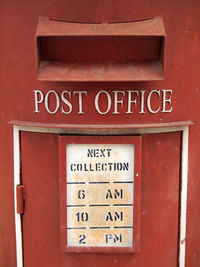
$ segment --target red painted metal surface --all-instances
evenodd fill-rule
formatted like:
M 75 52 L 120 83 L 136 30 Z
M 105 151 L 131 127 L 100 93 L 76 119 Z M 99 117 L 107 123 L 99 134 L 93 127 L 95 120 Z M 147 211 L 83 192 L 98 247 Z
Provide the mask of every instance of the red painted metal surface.
M 186 256 L 186 267 L 198 267 L 200 263 L 199 241 L 200 237 L 199 223 L 200 219 L 199 209 L 200 203 L 200 175 L 199 171 L 200 145 L 199 135 L 200 127 L 199 112 L 200 100 L 200 78 L 199 73 L 200 51 L 199 19 L 200 5 L 198 0 L 185 1 L 147 0 L 136 1 L 128 0 L 89 1 L 53 0 L 35 1 L 29 0 L 21 2 L 14 0 L 2 0 L 0 12 L 0 44 L 1 48 L 0 75 L 1 86 L 0 91 L 0 210 L 1 217 L 0 224 L 0 265 L 7 267 L 16 267 L 16 246 L 14 210 L 13 153 L 13 127 L 7 123 L 12 120 L 30 122 L 26 125 L 54 127 L 73 124 L 77 127 L 83 125 L 96 125 L 97 130 L 103 126 L 120 128 L 120 125 L 153 125 L 161 125 L 172 124 L 176 122 L 191 121 L 195 123 L 190 127 L 189 136 L 189 159 L 187 215 Z M 162 16 L 166 31 L 165 80 L 153 82 L 87 82 L 83 83 L 57 82 L 42 82 L 36 80 L 35 47 L 35 34 L 39 16 L 74 22 L 113 22 L 132 21 Z M 32 200 L 26 203 L 24 218 L 24 263 L 29 266 L 53 266 L 58 265 L 65 266 L 66 254 L 60 253 L 59 242 L 59 214 L 55 215 L 51 212 L 59 209 L 59 191 L 57 182 L 58 168 L 57 137 L 51 135 L 23 133 L 23 149 L 30 152 L 23 157 L 22 162 L 25 176 L 22 175 L 22 181 L 28 182 L 31 189 L 26 196 Z M 165 135 L 150 135 L 143 138 L 147 150 L 152 152 L 144 153 L 144 178 L 142 186 L 142 204 L 143 208 L 141 253 L 145 266 L 176 266 L 178 237 L 178 204 L 175 200 L 175 193 L 168 195 L 174 208 L 171 216 L 165 217 L 165 213 L 159 211 L 169 211 L 169 202 L 165 201 L 163 192 L 168 189 L 164 186 L 151 188 L 151 183 L 165 179 L 166 169 L 159 173 L 152 169 L 163 164 L 163 158 L 170 158 L 176 151 L 171 148 L 171 153 L 165 155 L 170 140 L 165 140 Z M 93 99 L 99 90 L 107 90 L 113 99 L 112 90 L 144 90 L 148 93 L 153 89 L 162 89 L 164 88 L 173 89 L 172 103 L 173 109 L 171 113 L 151 113 L 139 114 L 137 105 L 132 114 L 126 114 L 126 100 L 123 107 L 119 108 L 121 114 L 112 114 L 113 109 L 105 115 L 98 114 L 93 105 Z M 70 115 L 62 114 L 61 109 L 53 115 L 46 112 L 44 105 L 40 105 L 40 113 L 34 113 L 34 92 L 37 88 L 45 94 L 53 88 L 59 94 L 64 90 L 88 90 L 88 97 L 84 107 L 84 114 L 78 115 L 78 97 L 72 98 L 73 110 Z M 107 262 L 112 266 L 124 266 L 137 265 L 134 258 L 127 256 L 90 255 L 90 257 L 83 255 L 71 255 L 67 260 L 72 266 L 74 262 L 87 266 L 96 264 L 100 266 Z M 157 225 L 156 216 L 160 216 L 163 222 L 167 221 L 168 235 L 166 239 L 164 224 Z M 158 154 L 159 141 L 162 136 L 166 147 Z M 177 158 L 175 166 L 170 165 L 169 168 L 178 175 L 177 167 L 180 162 Z M 152 101 L 152 106 L 157 108 L 158 101 L 156 97 Z M 177 180 L 170 178 L 178 192 Z M 151 168 L 151 176 L 153 180 L 148 179 L 149 167 Z M 43 192 L 48 189 L 49 192 L 38 194 L 38 188 Z M 148 236 L 149 242 L 144 241 L 143 236 Z M 175 140 L 174 145 L 179 144 L 179 138 Z M 144 198 L 144 191 L 148 192 L 148 197 Z M 172 254 L 173 261 L 167 261 Z M 153 212 L 148 213 L 149 208 Z M 47 198 L 49 202 L 45 205 Z M 149 186 L 152 190 L 148 191 Z
M 116 266 L 116 262 L 119 266 L 149 266 L 160 267 L 177 266 L 178 251 L 179 219 L 179 201 L 180 165 L 180 149 L 181 133 L 143 135 L 142 154 L 141 197 L 141 249 L 139 253 L 127 254 L 118 254 L 112 253 L 106 254 L 100 253 L 67 253 L 62 252 L 60 241 L 60 214 L 59 209 L 60 205 L 59 174 L 59 162 L 58 139 L 58 135 L 22 132 L 21 138 L 22 144 L 21 148 L 22 158 L 22 167 L 23 183 L 27 191 L 26 206 L 25 212 L 23 216 L 24 264 L 32 267 L 40 265 L 46 267 L 61 266 L 74 267 L 91 265 L 97 267 L 104 265 L 106 267 Z M 87 137 L 81 136 L 82 141 L 87 142 Z M 38 188 L 41 189 L 42 195 L 38 194 Z M 126 137 L 122 137 L 125 143 Z
M 19 185 L 16 187 L 17 201 L 17 213 L 22 214 L 24 213 L 24 199 L 25 201 L 24 192 L 24 187 L 23 185 Z
M 90 61 L 82 61 L 84 62 L 76 61 L 63 61 L 59 62 L 49 61 L 44 60 L 40 64 L 39 72 L 38 76 L 38 80 L 45 81 L 90 81 L 94 82 L 99 81 L 137 81 L 160 80 L 164 78 L 161 62 L 159 60 L 149 61 L 147 63 L 139 62 L 141 61 L 132 63 L 129 61 L 122 62 L 108 61 L 104 62 Z M 120 70 L 120 77 L 119 74 L 119 68 Z

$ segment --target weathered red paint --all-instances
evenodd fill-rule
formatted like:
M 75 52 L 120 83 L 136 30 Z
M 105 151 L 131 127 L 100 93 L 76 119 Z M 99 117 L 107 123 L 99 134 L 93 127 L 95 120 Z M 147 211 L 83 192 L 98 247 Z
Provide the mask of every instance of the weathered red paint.
M 93 265 L 97 267 L 104 265 L 105 267 L 116 266 L 116 261 L 119 266 L 124 264 L 125 266 L 134 265 L 160 267 L 177 266 L 178 249 L 178 245 L 179 203 L 180 148 L 181 134 L 179 133 L 143 135 L 142 153 L 141 202 L 140 252 L 129 254 L 125 253 L 115 254 L 110 247 L 110 253 L 64 253 L 61 248 L 59 209 L 60 205 L 59 186 L 59 163 L 58 136 L 51 134 L 27 133 L 22 131 L 22 171 L 24 179 L 23 183 L 27 191 L 26 208 L 23 216 L 24 260 L 25 265 L 37 266 L 39 264 L 50 267 L 56 266 L 80 266 L 80 262 L 83 266 Z M 87 137 L 81 136 L 82 141 L 87 142 Z M 38 188 L 41 188 L 42 195 L 38 195 Z M 53 166 L 56 161 L 57 169 Z M 163 161 L 164 156 L 168 161 Z
M 22 214 L 24 213 L 24 199 L 25 201 L 24 194 L 24 185 L 18 185 L 16 189 L 17 197 L 17 213 Z
M 186 267 L 196 267 L 200 265 L 200 256 L 199 247 L 200 233 L 199 226 L 200 216 L 199 212 L 200 200 L 199 194 L 200 186 L 199 160 L 200 156 L 199 123 L 199 90 L 200 78 L 199 73 L 200 51 L 199 19 L 200 5 L 198 0 L 185 1 L 147 0 L 136 1 L 128 0 L 104 1 L 57 0 L 31 1 L 2 0 L 0 13 L 1 56 L 0 123 L 0 212 L 1 216 L 0 225 L 0 265 L 7 267 L 16 267 L 16 250 L 15 239 L 13 183 L 13 137 L 12 126 L 7 123 L 12 120 L 24 121 L 27 125 L 54 125 L 72 125 L 91 128 L 113 127 L 117 129 L 120 125 L 131 125 L 140 124 L 144 125 L 167 124 L 184 121 L 191 121 L 195 124 L 189 128 L 189 169 L 188 192 L 186 250 Z M 142 260 L 143 266 L 177 266 L 178 246 L 179 179 L 180 157 L 180 133 L 143 136 L 143 160 L 141 240 L 141 253 L 136 256 L 126 255 L 77 255 L 61 253 L 59 235 L 59 216 L 58 212 L 59 204 L 57 135 L 39 134 L 23 132 L 21 136 L 22 146 L 22 181 L 28 189 L 23 222 L 24 254 L 24 266 L 80 266 L 105 266 L 105 262 L 110 266 L 138 266 L 137 260 Z M 36 81 L 36 61 L 35 34 L 39 16 L 45 16 L 51 18 L 72 22 L 113 22 L 132 21 L 162 16 L 166 31 L 165 80 L 161 81 L 141 82 L 93 82 L 77 83 L 63 82 L 59 83 Z M 173 112 L 164 114 L 126 114 L 114 115 L 110 112 L 106 116 L 98 114 L 95 110 L 91 100 L 100 89 L 109 91 L 126 89 L 139 90 L 161 89 L 170 87 L 173 91 Z M 81 115 L 74 113 L 66 116 L 60 113 L 53 115 L 45 113 L 42 106 L 39 114 L 34 113 L 34 100 L 33 90 L 38 89 L 46 92 L 52 88 L 59 92 L 66 90 L 88 89 L 90 94 L 86 108 L 87 114 Z M 163 176 L 167 180 L 167 184 L 170 188 L 163 184 Z M 73 99 L 73 105 L 77 106 L 77 99 Z M 169 174 L 168 170 L 173 170 L 173 177 Z M 166 170 L 166 158 L 169 165 Z

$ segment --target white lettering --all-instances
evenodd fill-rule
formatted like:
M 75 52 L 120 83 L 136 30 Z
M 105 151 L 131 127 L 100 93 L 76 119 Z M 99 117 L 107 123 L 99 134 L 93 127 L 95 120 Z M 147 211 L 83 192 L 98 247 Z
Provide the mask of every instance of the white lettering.
M 119 114 L 118 110 L 117 109 L 117 105 L 120 104 L 123 108 L 123 98 L 119 99 L 118 98 L 118 93 L 124 94 L 123 95 L 124 97 L 125 93 L 124 91 L 113 91 L 114 95 L 114 112 L 111 114 Z
M 96 96 L 95 99 L 95 107 L 98 113 L 101 114 L 107 114 L 109 111 L 111 107 L 111 98 L 108 92 L 106 91 L 99 91 Z M 100 94 L 105 94 L 107 98 L 107 108 L 105 112 L 104 110 L 104 112 L 100 110 L 99 105 L 99 98 Z
M 145 90 L 141 90 L 140 92 L 141 96 L 141 108 L 139 113 L 141 114 L 145 113 L 144 108 L 144 95 L 146 91 Z
M 79 102 L 79 110 L 77 114 L 84 114 L 83 110 L 82 109 L 83 104 L 81 103 L 83 103 L 82 96 L 84 93 L 87 97 L 87 91 L 74 91 L 74 94 L 72 95 L 78 94 L 79 100 L 78 104 Z
M 58 111 L 60 104 L 59 96 L 58 95 L 54 90 L 50 90 L 50 92 L 49 90 L 45 97 L 45 105 L 46 109 L 50 114 L 54 114 Z M 56 103 L 54 111 L 51 111 L 49 108 L 49 96 L 50 94 L 54 94 L 55 96 Z
M 149 94 L 147 98 L 147 107 L 150 113 L 154 113 L 154 114 L 158 112 L 160 109 L 160 108 L 159 106 L 157 110 L 152 110 L 151 103 L 151 97 L 153 93 L 159 94 L 158 95 L 160 98 L 160 91 L 158 90 L 152 90 Z
M 35 95 L 35 108 L 34 112 L 36 113 L 40 113 L 39 109 L 38 104 L 41 104 L 42 103 L 44 99 L 44 95 L 43 95 L 42 91 L 38 90 L 33 90 L 33 91 Z M 40 100 L 39 98 L 40 95 Z
M 127 90 L 128 94 L 128 109 L 126 113 L 129 114 L 133 113 L 131 110 L 131 105 L 133 102 L 136 106 L 136 98 L 138 95 L 138 91 L 131 90 Z M 135 93 L 136 95 L 134 99 L 132 99 L 132 93 Z
M 161 113 L 167 112 L 165 113 L 173 111 L 172 110 L 172 105 L 171 108 L 167 110 L 166 107 L 166 103 L 167 103 L 171 104 L 171 100 L 172 90 L 162 90 L 163 94 L 163 108 L 161 112 L 163 112 Z M 166 94 L 169 93 L 169 97 L 167 98 L 166 99 Z
M 61 112 L 64 114 L 70 114 L 72 111 L 72 104 L 65 98 L 65 94 L 68 94 L 71 100 L 71 91 L 63 91 L 61 95 L 61 98 L 64 103 L 68 106 L 69 110 L 69 111 L 64 110 L 63 106 L 62 105 Z
M 155 89 L 148 92 L 145 90 L 118 90 L 109 92 L 105 90 L 98 91 L 93 100 L 92 97 L 93 93 L 87 103 L 87 104 L 92 105 L 92 101 L 94 101 L 94 108 L 99 114 L 104 115 L 108 113 L 117 114 L 124 114 L 122 113 L 130 114 L 134 113 L 137 114 L 141 114 L 150 113 L 154 114 L 159 113 L 171 113 L 173 108 L 172 103 L 172 96 L 173 92 L 171 89 L 167 89 L 157 90 Z M 84 103 L 85 99 L 88 95 L 88 91 L 79 91 L 65 90 L 58 93 L 54 90 L 49 90 L 46 94 L 41 91 L 43 90 L 33 90 L 34 96 L 34 113 L 39 113 L 44 109 L 50 114 L 56 114 L 59 110 L 61 114 L 68 115 L 76 112 L 76 114 L 81 115 L 85 114 L 84 107 Z M 77 108 L 74 106 L 77 105 Z

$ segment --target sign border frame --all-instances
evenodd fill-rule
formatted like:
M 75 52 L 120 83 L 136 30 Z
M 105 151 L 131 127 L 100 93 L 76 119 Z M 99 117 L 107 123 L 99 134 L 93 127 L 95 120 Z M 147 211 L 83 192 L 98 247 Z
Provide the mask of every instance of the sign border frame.
M 59 136 L 59 173 L 60 195 L 60 237 L 61 249 L 63 252 L 80 253 L 132 253 L 140 251 L 140 232 L 141 210 L 141 165 L 142 143 L 142 136 L 101 136 L 88 136 L 81 135 L 79 136 Z M 66 187 L 67 183 L 66 170 L 67 155 L 66 150 L 66 144 L 129 144 L 134 144 L 134 190 L 133 194 L 134 198 L 133 213 L 133 243 L 131 247 L 113 247 L 83 246 L 73 246 L 67 247 L 67 211 L 66 207 L 67 199 L 67 192 Z

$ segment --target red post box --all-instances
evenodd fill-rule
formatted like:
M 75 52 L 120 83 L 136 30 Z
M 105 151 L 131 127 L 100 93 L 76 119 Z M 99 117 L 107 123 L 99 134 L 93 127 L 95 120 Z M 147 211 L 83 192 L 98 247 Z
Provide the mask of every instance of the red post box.
M 199 191 L 200 187 L 198 165 L 200 156 L 198 132 L 199 128 L 199 82 L 198 67 L 200 58 L 199 17 L 200 2 L 194 0 L 186 3 L 159 1 L 92 1 L 52 1 L 38 2 L 28 1 L 23 3 L 13 0 L 12 3 L 4 0 L 1 11 L 1 41 L 2 53 L 1 58 L 0 137 L 0 215 L 0 265 L 7 267 L 27 267 L 32 266 L 53 267 L 106 266 L 195 267 L 200 265 L 199 242 L 199 217 L 198 209 L 200 202 Z

